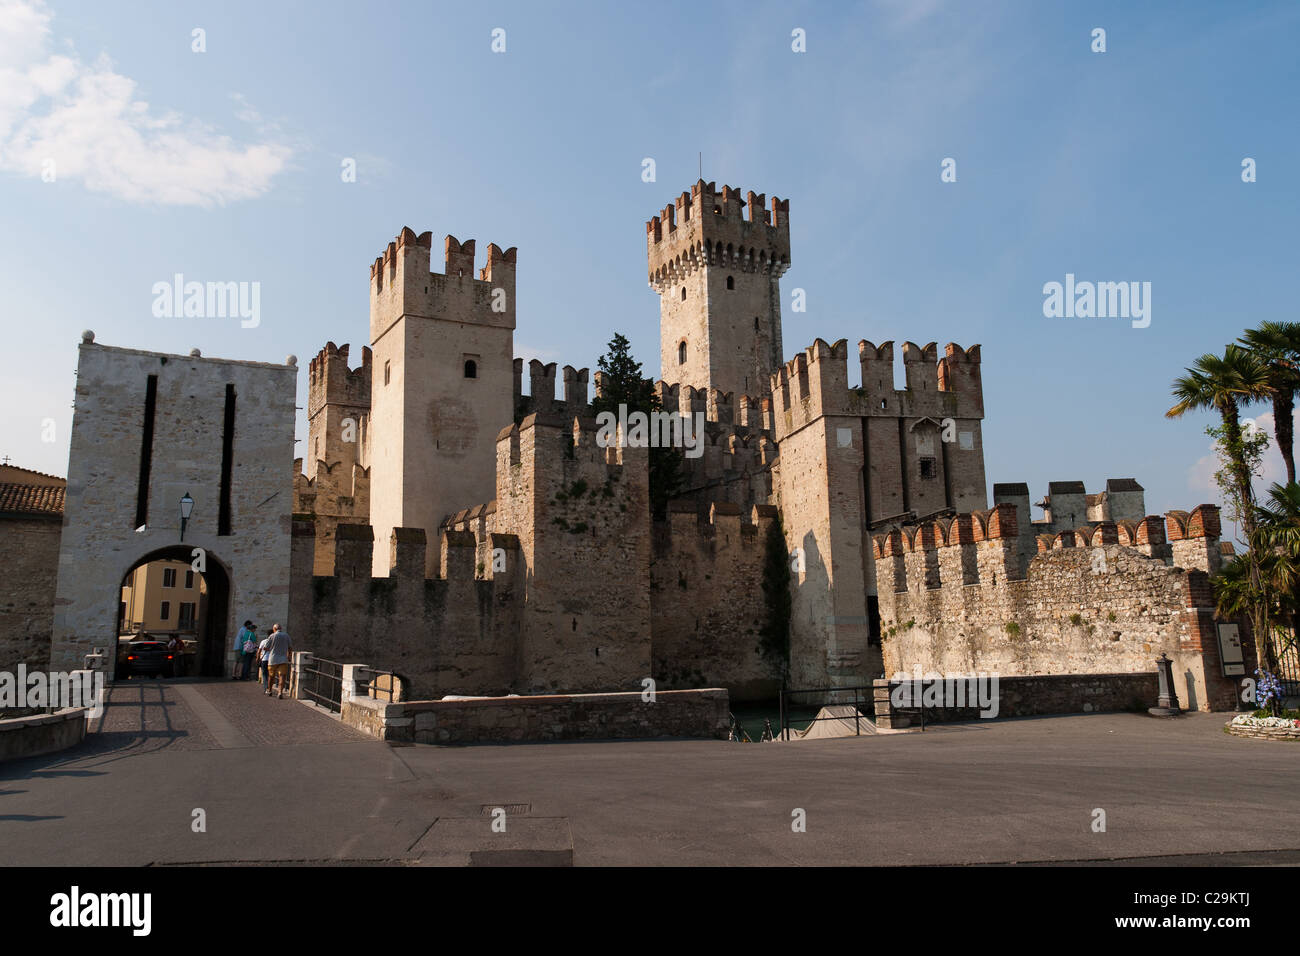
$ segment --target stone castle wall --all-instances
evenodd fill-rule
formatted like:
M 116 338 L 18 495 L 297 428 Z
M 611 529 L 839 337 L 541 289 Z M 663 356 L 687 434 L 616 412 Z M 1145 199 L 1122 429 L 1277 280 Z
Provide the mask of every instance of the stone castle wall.
M 26 664 L 29 669 L 44 669 L 49 663 L 56 586 L 59 564 L 61 524 L 57 516 L 53 520 L 42 517 L 0 517 L 0 568 L 4 569 L 3 604 L 0 608 L 0 670 L 14 672 L 19 664 Z
M 659 686 L 674 688 L 726 685 L 733 699 L 771 699 L 779 691 L 782 660 L 762 647 L 761 631 L 768 618 L 761 588 L 768 532 L 777 515 L 775 507 L 760 505 L 744 516 L 737 505 L 725 502 L 712 504 L 708 518 L 701 521 L 692 502 L 674 502 L 667 521 L 654 525 L 654 556 L 650 569 L 653 675 Z
M 335 544 L 332 576 L 312 575 L 316 537 L 310 522 L 295 522 L 290 630 L 296 646 L 324 659 L 342 662 L 367 661 L 378 669 L 395 671 L 408 678 L 413 696 L 433 697 L 456 693 L 499 694 L 513 692 L 519 603 L 515 596 L 523 589 L 518 575 L 500 574 L 490 579 L 477 578 L 474 545 L 463 533 L 443 536 L 440 576 L 425 579 L 426 540 L 422 529 L 399 529 L 389 542 L 389 575 L 380 578 L 372 575 L 375 548 L 372 529 L 366 525 L 339 525 Z
M 332 575 L 335 530 L 340 523 L 368 523 L 370 510 L 369 425 L 372 361 L 370 348 L 362 348 L 362 365 L 354 370 L 348 366 L 349 344 L 339 347 L 330 341 L 310 363 L 308 402 L 309 428 L 306 458 L 294 460 L 294 514 L 310 514 L 318 540 L 315 574 Z
M 652 676 L 664 690 L 720 685 L 736 688 L 741 697 L 766 694 L 779 684 L 780 664 L 758 646 L 765 613 L 756 583 L 761 580 L 766 532 L 776 512 L 765 505 L 743 519 L 738 507 L 724 502 L 712 507 L 706 524 L 698 523 L 694 505 L 680 505 L 669 521 L 652 530 L 648 505 L 648 457 L 644 449 L 598 447 L 591 424 L 532 414 L 500 435 L 497 499 L 449 516 L 440 533 L 440 574 L 427 580 L 418 559 L 426 544 L 422 529 L 395 529 L 387 543 L 376 542 L 370 526 L 339 524 L 330 576 L 313 575 L 318 534 L 308 521 L 295 523 L 292 619 L 298 646 L 329 660 L 358 661 L 401 673 L 411 681 L 413 696 L 637 690 Z M 377 559 L 388 565 L 388 577 L 375 577 L 367 570 Z
M 1054 539 L 1040 539 L 1040 552 L 1021 573 L 1015 507 L 1005 502 L 992 509 L 876 536 L 874 546 L 884 632 L 884 661 L 887 675 L 921 672 L 958 673 L 981 671 L 1007 676 L 1154 672 L 1154 659 L 1163 652 L 1174 660 L 1175 683 L 1183 706 L 1190 709 L 1233 709 L 1237 702 L 1237 682 L 1221 673 L 1209 575 L 1219 568 L 1219 522 L 1217 508 L 1204 504 L 1189 514 L 1172 511 L 1164 521 L 1151 515 L 1140 522 L 1101 523 L 1086 538 L 1078 532 L 1063 532 Z
M 157 558 L 190 560 L 194 548 L 202 549 L 209 578 L 229 581 L 225 617 L 205 622 L 205 640 L 224 643 L 212 653 L 228 668 L 235 658 L 233 640 L 241 621 L 280 622 L 288 612 L 296 358 L 277 365 L 103 347 L 87 332 L 80 346 L 50 664 L 56 671 L 80 668 L 94 647 L 114 653 L 123 576 L 136 564 Z M 152 439 L 144 449 L 141 440 L 150 378 L 156 386 Z M 221 471 L 227 408 L 232 412 L 228 485 Z M 181 543 L 180 500 L 188 493 L 195 504 Z M 229 528 L 222 528 L 220 517 L 223 486 L 230 502 Z M 137 495 L 142 490 L 147 508 L 144 522 L 139 521 Z M 146 452 L 151 464 L 143 489 L 141 462 Z

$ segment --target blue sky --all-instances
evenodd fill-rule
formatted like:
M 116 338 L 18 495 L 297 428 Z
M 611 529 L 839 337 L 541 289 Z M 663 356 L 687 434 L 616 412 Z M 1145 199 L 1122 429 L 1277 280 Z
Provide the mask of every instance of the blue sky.
M 105 344 L 266 361 L 300 356 L 299 404 L 305 404 L 307 360 L 329 339 L 359 348 L 367 336 L 367 266 L 404 225 L 475 240 L 519 247 L 517 355 L 591 368 L 614 331 L 627 333 L 648 374 L 658 375 L 658 303 L 646 282 L 644 222 L 696 179 L 698 151 L 708 180 L 791 199 L 792 266 L 783 279 L 786 358 L 818 337 L 983 345 L 988 481 L 1027 481 L 1036 499 L 1050 480 L 1138 477 L 1153 513 L 1210 500 L 1204 415 L 1166 422 L 1170 381 L 1195 359 L 1263 319 L 1294 320 L 1300 150 L 1296 95 L 1300 87 L 1300 5 L 1293 3 L 759 3 L 675 4 L 124 3 L 0 0 L 0 299 L 8 354 L 0 453 L 27 467 L 65 474 L 78 336 L 87 327 Z M 1152 283 L 1151 326 L 1139 330 L 1123 319 L 1045 319 L 1042 287 L 1071 273 L 1089 280 Z M 154 317 L 152 287 L 179 272 L 191 279 L 260 282 L 262 321 Z M 790 313 L 790 289 L 806 289 L 807 312 Z M 1256 159 L 1258 182 L 1241 182 L 1242 158 Z M 956 159 L 957 182 L 939 181 L 943 158 Z M 341 182 L 343 158 L 357 160 L 358 182 Z M 657 182 L 641 181 L 643 158 L 656 159 Z M 1090 50 L 1095 27 L 1106 29 L 1106 53 Z M 793 29 L 806 31 L 806 53 L 791 51 Z M 192 52 L 193 29 L 205 30 L 206 52 Z M 505 29 L 506 52 L 491 52 L 496 27 Z M 56 161 L 53 183 L 40 175 L 46 158 Z

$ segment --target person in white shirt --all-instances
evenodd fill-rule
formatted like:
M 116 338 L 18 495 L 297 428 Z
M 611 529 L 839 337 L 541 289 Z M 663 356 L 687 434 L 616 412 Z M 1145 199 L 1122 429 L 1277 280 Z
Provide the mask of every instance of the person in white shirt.
M 271 688 L 273 683 L 278 686 L 278 699 L 283 699 L 288 682 L 289 670 L 289 657 L 292 647 L 289 635 L 276 623 L 267 639 L 267 658 L 269 669 L 269 677 L 266 692 L 268 696 L 272 693 Z
M 257 657 L 259 669 L 259 680 L 267 689 L 268 696 L 269 694 L 269 667 L 267 659 L 267 653 L 271 638 L 270 634 L 258 644 Z

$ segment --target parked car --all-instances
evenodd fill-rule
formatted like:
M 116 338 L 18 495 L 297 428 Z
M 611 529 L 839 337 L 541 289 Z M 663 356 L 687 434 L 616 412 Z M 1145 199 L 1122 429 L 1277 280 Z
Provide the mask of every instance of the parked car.
M 171 676 L 173 672 L 173 654 L 169 651 L 166 642 L 152 640 L 134 640 L 126 646 L 125 676 Z

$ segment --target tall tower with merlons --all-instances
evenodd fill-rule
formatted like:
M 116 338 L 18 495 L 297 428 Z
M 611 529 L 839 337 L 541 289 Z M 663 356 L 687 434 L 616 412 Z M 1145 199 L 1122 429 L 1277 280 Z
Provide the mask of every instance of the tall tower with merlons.
M 661 377 L 666 382 L 729 393 L 737 406 L 742 394 L 756 398 L 770 390 L 770 375 L 783 364 L 779 279 L 790 264 L 789 201 L 772 198 L 770 208 L 765 208 L 765 196 L 751 191 L 743 201 L 739 191 L 727 185 L 718 193 L 714 184 L 701 180 L 646 224 L 649 283 L 661 298 Z

